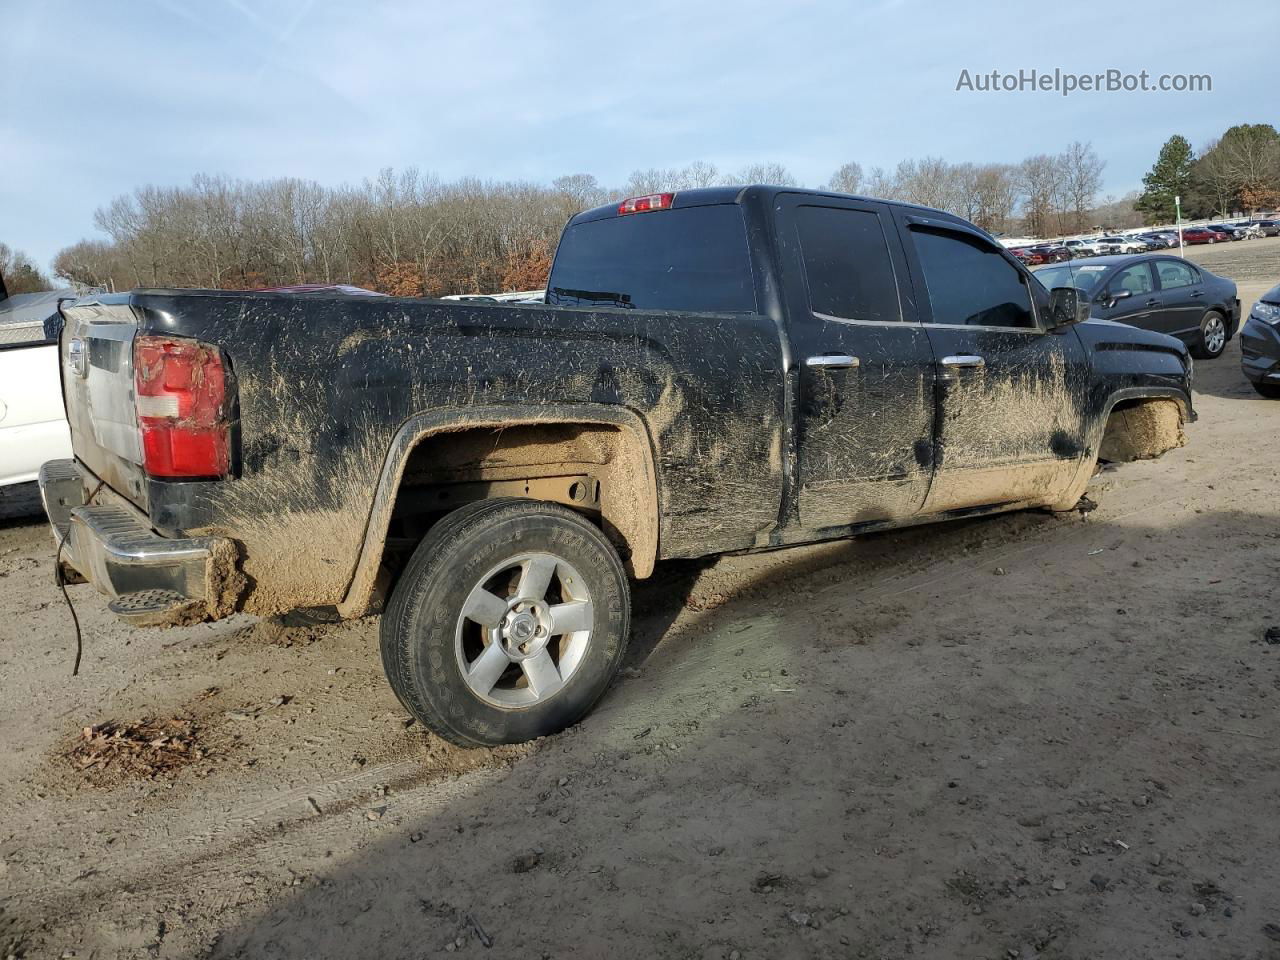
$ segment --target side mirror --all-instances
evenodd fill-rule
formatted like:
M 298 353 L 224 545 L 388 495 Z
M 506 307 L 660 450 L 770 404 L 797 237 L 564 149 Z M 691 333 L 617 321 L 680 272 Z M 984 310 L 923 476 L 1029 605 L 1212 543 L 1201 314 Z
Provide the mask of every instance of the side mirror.
M 1108 307 L 1114 306 L 1119 301 L 1128 298 L 1132 296 L 1132 291 L 1121 288 L 1111 291 L 1104 291 L 1096 300 Z
M 1087 297 L 1082 296 L 1075 287 L 1055 287 L 1050 292 L 1050 330 L 1060 332 L 1073 325 L 1088 320 L 1090 316 L 1091 304 Z

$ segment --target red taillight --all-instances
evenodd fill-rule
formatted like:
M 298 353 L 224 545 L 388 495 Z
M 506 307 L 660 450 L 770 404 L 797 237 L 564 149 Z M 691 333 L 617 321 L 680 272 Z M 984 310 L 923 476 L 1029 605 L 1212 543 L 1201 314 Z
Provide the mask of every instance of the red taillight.
M 226 386 L 222 360 L 218 350 L 191 340 L 142 335 L 134 340 L 135 393 L 138 423 L 141 434 L 145 471 L 154 477 L 209 478 L 225 477 L 229 471 L 229 434 L 226 416 Z
M 618 208 L 618 214 L 622 215 L 668 209 L 672 206 L 675 193 L 660 193 L 646 196 L 630 198 L 623 201 Z

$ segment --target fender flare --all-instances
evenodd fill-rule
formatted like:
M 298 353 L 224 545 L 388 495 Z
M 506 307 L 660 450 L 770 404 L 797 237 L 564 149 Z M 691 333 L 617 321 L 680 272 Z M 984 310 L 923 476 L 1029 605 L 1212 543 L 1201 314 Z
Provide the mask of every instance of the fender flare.
M 438 409 L 414 415 L 403 424 L 392 439 L 372 501 L 359 555 L 344 599 L 338 605 L 338 612 L 345 620 L 367 615 L 371 611 L 391 516 L 409 455 L 420 442 L 435 435 L 479 428 L 494 428 L 546 424 L 588 424 L 615 427 L 634 436 L 642 452 L 644 510 L 651 521 L 643 525 L 644 533 L 633 546 L 627 566 L 629 574 L 640 579 L 651 574 L 658 555 L 660 504 L 652 439 L 643 419 L 631 410 L 614 404 L 542 404 L 532 411 L 529 406 L 474 406 Z
M 1071 484 L 1067 489 L 1071 491 L 1078 490 L 1082 493 L 1092 473 L 1107 424 L 1114 409 L 1118 404 L 1129 400 L 1170 399 L 1177 402 L 1184 422 L 1194 422 L 1196 417 L 1189 392 L 1177 386 L 1136 386 L 1122 388 L 1111 392 L 1096 421 L 1085 440 L 1084 451 Z

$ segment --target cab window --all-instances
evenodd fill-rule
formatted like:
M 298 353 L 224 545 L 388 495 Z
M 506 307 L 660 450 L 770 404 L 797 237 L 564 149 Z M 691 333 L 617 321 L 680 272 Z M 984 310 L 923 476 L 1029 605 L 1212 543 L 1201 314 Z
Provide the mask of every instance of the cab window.
M 956 232 L 913 226 L 911 232 L 928 293 L 934 323 L 956 325 L 1032 328 L 1036 326 L 1029 292 L 1022 273 L 998 252 L 979 238 Z
M 839 319 L 873 321 L 900 321 L 902 316 L 894 270 L 880 217 L 875 211 L 833 207 L 801 206 L 796 210 L 796 220 L 811 308 L 814 313 Z

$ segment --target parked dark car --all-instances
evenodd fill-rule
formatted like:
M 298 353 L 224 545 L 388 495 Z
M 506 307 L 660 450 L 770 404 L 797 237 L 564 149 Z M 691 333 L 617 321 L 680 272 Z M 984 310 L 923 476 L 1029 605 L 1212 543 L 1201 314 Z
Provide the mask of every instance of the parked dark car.
M 1046 286 L 1055 287 L 1072 284 L 1092 300 L 1097 317 L 1174 335 L 1188 344 L 1195 356 L 1210 359 L 1218 357 L 1239 326 L 1240 306 L 1235 282 L 1173 255 L 1141 254 L 1080 259 L 1069 265 L 1045 267 L 1035 273 Z
M 1241 330 L 1242 371 L 1258 393 L 1267 398 L 1280 399 L 1280 284 L 1262 295 L 1255 303 Z
M 1032 246 L 1031 250 L 1041 255 L 1041 263 L 1056 263 L 1071 260 L 1071 253 L 1066 247 L 1060 244 L 1049 243 Z
M 578 213 L 563 230 L 542 304 L 163 289 L 93 297 L 65 305 L 60 357 L 75 458 L 45 463 L 40 486 L 64 562 L 111 598 L 111 608 L 130 621 L 161 624 L 311 608 L 347 619 L 381 611 L 381 659 L 390 684 L 407 711 L 439 735 L 470 746 L 529 740 L 573 724 L 601 697 L 621 665 L 629 638 L 630 578 L 650 577 L 657 561 L 830 540 L 874 530 L 1024 508 L 1074 509 L 1098 461 L 1156 456 L 1182 443 L 1182 424 L 1193 418 L 1189 350 L 1172 336 L 1088 319 L 1091 305 L 1070 282 L 1051 291 L 985 232 L 953 215 L 916 206 L 795 189 L 732 186 L 647 195 Z
M 1247 236 L 1245 227 L 1241 225 L 1225 224 L 1209 224 L 1208 229 L 1216 231 L 1227 236 L 1234 241 L 1244 240 Z

